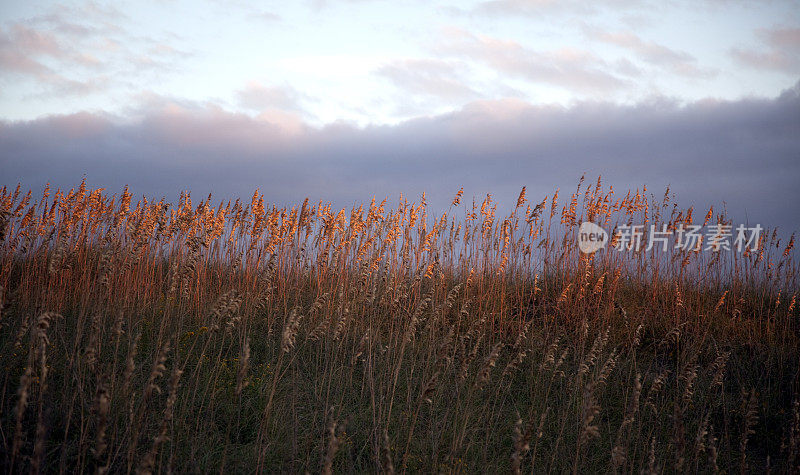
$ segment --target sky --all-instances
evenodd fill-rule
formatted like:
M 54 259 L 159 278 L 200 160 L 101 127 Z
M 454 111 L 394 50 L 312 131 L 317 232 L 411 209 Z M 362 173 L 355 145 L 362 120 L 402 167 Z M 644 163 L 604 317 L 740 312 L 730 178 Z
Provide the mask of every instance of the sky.
M 258 187 L 269 203 L 288 204 L 309 197 L 346 206 L 376 198 L 418 197 L 424 190 L 432 204 L 444 206 L 462 185 L 467 196 L 482 199 L 486 193 L 513 205 L 522 185 L 536 202 L 559 187 L 574 188 L 583 173 L 591 180 L 600 175 L 618 190 L 645 186 L 659 196 L 668 185 L 682 205 L 725 207 L 735 219 L 800 229 L 800 23 L 799 0 L 597 0 L 499 0 L 454 2 L 357 0 L 309 0 L 278 2 L 143 0 L 135 2 L 2 2 L 0 17 L 0 183 L 40 189 L 47 182 L 71 188 L 82 179 L 115 192 L 128 183 L 138 194 L 173 199 L 185 188 L 202 197 L 212 191 L 218 198 L 247 197 Z

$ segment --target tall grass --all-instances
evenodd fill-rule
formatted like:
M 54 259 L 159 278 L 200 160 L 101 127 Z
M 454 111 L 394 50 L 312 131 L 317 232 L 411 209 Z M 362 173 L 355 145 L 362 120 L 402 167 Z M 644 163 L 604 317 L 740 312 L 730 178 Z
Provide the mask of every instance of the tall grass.
M 608 251 L 581 255 L 575 242 L 578 223 L 590 219 L 611 230 L 620 224 L 665 224 L 670 229 L 694 222 L 694 209 L 680 210 L 669 193 L 657 200 L 644 189 L 620 196 L 597 180 L 560 203 L 558 193 L 531 204 L 523 190 L 513 210 L 501 216 L 490 196 L 465 208 L 460 190 L 446 213 L 430 216 L 424 194 L 420 202 L 375 203 L 345 211 L 323 202 L 286 208 L 267 205 L 257 191 L 249 202 L 212 203 L 212 196 L 195 204 L 187 191 L 175 205 L 98 189 L 45 190 L 41 197 L 6 188 L 0 189 L 0 382 L 0 466 L 4 471 L 113 472 L 217 471 L 368 472 L 706 472 L 795 471 L 799 469 L 800 427 L 797 278 L 792 239 L 785 243 L 770 229 L 749 251 Z M 730 222 L 709 208 L 703 224 Z

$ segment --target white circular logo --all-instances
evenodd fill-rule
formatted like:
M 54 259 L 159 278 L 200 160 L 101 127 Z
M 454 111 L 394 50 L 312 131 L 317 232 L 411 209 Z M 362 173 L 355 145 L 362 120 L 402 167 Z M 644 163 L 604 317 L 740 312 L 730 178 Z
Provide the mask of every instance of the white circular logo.
M 578 235 L 578 243 L 580 251 L 587 254 L 593 253 L 607 245 L 608 241 L 608 234 L 603 228 L 596 224 L 588 221 L 586 221 L 580 224 Z

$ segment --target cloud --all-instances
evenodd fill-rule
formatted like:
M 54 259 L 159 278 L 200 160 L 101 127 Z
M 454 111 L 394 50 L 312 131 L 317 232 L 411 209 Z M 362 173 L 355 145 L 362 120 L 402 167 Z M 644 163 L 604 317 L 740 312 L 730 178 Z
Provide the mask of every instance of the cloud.
M 40 32 L 20 24 L 16 24 L 8 28 L 0 28 L 0 69 L 5 71 L 38 76 L 44 76 L 52 73 L 51 69 L 43 64 L 38 58 L 44 56 L 55 57 L 65 53 L 53 35 L 45 32 Z
M 591 38 L 629 50 L 644 61 L 653 65 L 663 67 L 676 74 L 693 77 L 711 77 L 717 74 L 716 71 L 699 66 L 695 57 L 686 52 L 673 49 L 658 43 L 644 40 L 632 32 L 603 32 L 589 29 L 588 33 Z
M 575 12 L 586 13 L 594 10 L 590 2 L 551 0 L 491 0 L 482 2 L 477 6 L 476 11 L 480 12 L 496 14 L 512 14 L 539 15 L 543 13 L 562 10 L 567 10 Z
M 290 144 L 305 132 L 307 128 L 298 114 L 277 109 L 265 110 L 255 117 L 247 114 L 228 111 L 213 103 L 197 103 L 189 101 L 179 101 L 172 98 L 148 93 L 145 104 L 132 115 L 139 117 L 138 121 L 119 124 L 122 130 L 132 130 L 140 126 L 147 135 L 168 144 L 173 143 L 186 147 L 202 149 L 206 147 L 223 149 L 231 146 L 244 151 L 271 151 L 273 148 Z
M 564 88 L 578 93 L 605 92 L 621 89 L 627 85 L 626 81 L 609 72 L 610 66 L 601 58 L 587 51 L 577 49 L 563 48 L 551 51 L 538 51 L 527 48 L 517 42 L 480 35 L 475 35 L 464 30 L 451 28 L 445 31 L 445 40 L 438 48 L 439 53 L 458 56 L 483 63 L 499 72 L 525 79 L 531 82 L 551 85 Z
M 774 99 L 706 100 L 684 105 L 663 98 L 630 106 L 601 102 L 584 102 L 571 107 L 536 106 L 517 100 L 479 100 L 453 113 L 407 121 L 397 125 L 360 128 L 338 124 L 315 129 L 284 117 L 254 117 L 230 112 L 210 104 L 182 104 L 162 98 L 151 103 L 136 120 L 87 113 L 0 124 L 0 172 L 5 184 L 41 188 L 47 181 L 59 186 L 74 186 L 85 174 L 91 185 L 117 190 L 129 183 L 138 194 L 175 199 L 182 188 L 203 196 L 211 191 L 219 199 L 247 196 L 259 187 L 270 202 L 284 205 L 306 198 L 331 200 L 340 207 L 378 197 L 418 196 L 425 190 L 434 209 L 445 210 L 454 192 L 463 186 L 468 197 L 491 193 L 501 202 L 512 206 L 521 186 L 527 185 L 529 196 L 541 199 L 557 187 L 572 188 L 581 174 L 600 175 L 619 192 L 646 184 L 649 190 L 660 195 L 668 184 L 682 206 L 726 208 L 737 221 L 796 228 L 800 220 L 800 190 L 796 185 L 800 178 L 800 83 Z
M 586 16 L 598 14 L 605 9 L 614 11 L 629 10 L 644 6 L 650 8 L 648 1 L 616 0 L 597 0 L 589 2 L 581 0 L 489 0 L 480 2 L 473 10 L 474 15 L 488 14 L 493 15 L 521 15 L 538 17 L 545 15 L 558 14 L 562 13 L 572 15 Z
M 59 72 L 62 66 L 69 63 L 84 68 L 95 68 L 101 62 L 93 55 L 77 52 L 70 48 L 63 46 L 63 42 L 51 33 L 34 29 L 22 24 L 15 24 L 7 28 L 0 29 L 0 79 L 8 83 L 15 81 L 20 77 L 27 77 L 35 79 L 39 85 L 47 87 L 45 92 L 38 95 L 81 96 L 102 90 L 107 87 L 107 77 L 92 76 L 87 78 L 70 77 Z M 47 63 L 60 65 L 56 70 Z
M 176 70 L 176 64 L 192 55 L 158 39 L 135 37 L 121 25 L 128 17 L 113 7 L 88 2 L 77 6 L 54 5 L 45 13 L 22 20 L 0 26 L 0 81 L 10 84 L 23 80 L 32 82 L 38 91 L 36 97 L 52 97 L 79 96 L 106 91 L 112 88 L 130 86 L 132 78 L 147 72 L 165 73 Z
M 696 0 L 692 2 L 685 2 L 681 0 L 654 1 L 650 0 L 596 0 L 592 1 L 576 0 L 485 0 L 478 3 L 471 12 L 475 15 L 484 14 L 507 15 L 522 15 L 540 17 L 544 15 L 559 14 L 574 15 L 584 17 L 594 15 L 622 12 L 628 14 L 633 11 L 637 17 L 641 13 L 650 13 L 657 12 L 663 7 L 689 7 L 696 11 L 700 9 L 710 8 L 718 13 L 720 8 L 729 8 L 733 6 L 742 6 L 751 7 L 759 11 L 763 11 L 765 3 L 771 4 L 782 3 L 793 7 L 792 0 L 767 1 L 761 0 Z
M 61 37 L 70 39 L 74 41 L 101 35 L 111 35 L 123 32 L 119 24 L 124 21 L 128 20 L 128 16 L 121 10 L 107 4 L 103 5 L 92 1 L 87 1 L 80 4 L 71 5 L 62 3 L 50 6 L 47 10 L 22 22 L 35 28 L 48 30 Z
M 280 15 L 270 12 L 259 12 L 248 15 L 248 18 L 259 21 L 264 22 L 271 24 L 282 21 L 282 17 Z
M 757 51 L 752 49 L 732 48 L 731 54 L 739 63 L 753 68 L 773 70 L 793 75 L 800 72 L 800 28 L 776 28 L 772 29 L 759 29 L 757 33 L 767 48 Z
M 380 67 L 375 73 L 389 79 L 395 86 L 411 94 L 426 96 L 448 100 L 461 100 L 479 97 L 480 94 L 468 85 L 463 76 L 464 65 L 459 62 L 453 61 L 425 58 L 427 59 L 401 59 L 390 62 Z
M 310 98 L 289 86 L 278 86 L 266 85 L 256 81 L 250 81 L 244 88 L 238 91 L 236 95 L 240 106 L 246 109 L 261 111 L 277 109 L 287 111 L 302 111 L 301 102 Z

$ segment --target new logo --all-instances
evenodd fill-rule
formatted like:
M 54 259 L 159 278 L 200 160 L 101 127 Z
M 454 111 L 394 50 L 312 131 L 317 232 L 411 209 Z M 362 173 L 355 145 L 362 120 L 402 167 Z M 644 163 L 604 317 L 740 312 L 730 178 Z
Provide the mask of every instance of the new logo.
M 587 254 L 591 254 L 604 247 L 608 244 L 608 233 L 600 226 L 589 221 L 585 221 L 580 225 L 578 233 L 578 243 L 580 251 Z

